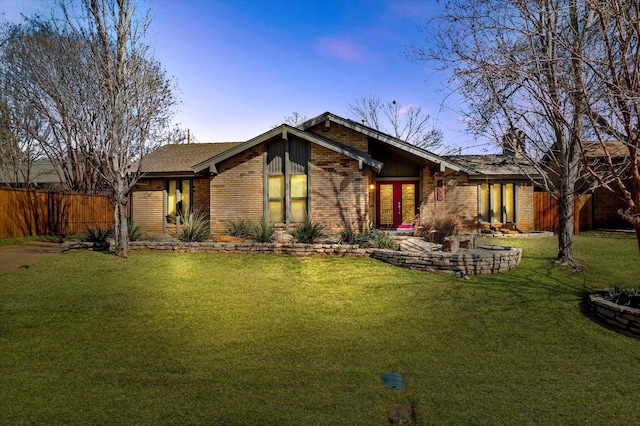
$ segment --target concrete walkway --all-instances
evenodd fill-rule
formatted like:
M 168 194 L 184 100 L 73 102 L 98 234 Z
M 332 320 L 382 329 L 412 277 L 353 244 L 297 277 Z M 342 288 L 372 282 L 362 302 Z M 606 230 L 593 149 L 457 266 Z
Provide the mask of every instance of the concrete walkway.
M 26 266 L 31 263 L 50 257 L 62 252 L 62 244 L 49 242 L 35 242 L 24 244 L 0 247 L 0 274 L 17 268 Z

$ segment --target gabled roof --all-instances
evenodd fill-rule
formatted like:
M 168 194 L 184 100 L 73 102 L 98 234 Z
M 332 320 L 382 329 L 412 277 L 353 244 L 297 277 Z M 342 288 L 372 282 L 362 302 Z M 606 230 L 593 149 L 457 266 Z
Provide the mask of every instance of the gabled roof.
M 324 113 L 301 124 L 297 128 L 302 130 L 306 130 L 324 122 L 327 127 L 333 122 L 363 134 L 421 158 L 440 165 L 443 172 L 445 167 L 455 171 L 469 172 L 458 164 L 435 154 L 387 134 L 372 128 L 348 119 L 343 118 L 329 112 Z
M 222 142 L 218 143 L 207 143 L 177 144 L 165 145 L 148 154 L 143 157 L 141 165 L 141 172 L 146 173 L 178 173 L 191 172 L 193 166 L 220 153 L 228 150 L 242 143 L 243 142 Z
M 467 170 L 470 177 L 519 178 L 525 178 L 526 176 L 535 177 L 540 177 L 538 170 L 528 161 L 524 158 L 494 154 L 487 154 L 483 155 L 464 155 L 446 156 L 446 158 L 459 164 Z
M 358 161 L 361 169 L 365 164 L 378 171 L 383 167 L 383 163 L 372 159 L 368 153 L 360 151 L 348 146 L 309 132 L 284 124 L 247 141 L 231 148 L 193 166 L 193 172 L 198 173 L 208 168 L 211 173 L 217 173 L 217 164 L 250 148 L 264 142 L 279 136 L 285 139 L 292 135 L 346 156 Z

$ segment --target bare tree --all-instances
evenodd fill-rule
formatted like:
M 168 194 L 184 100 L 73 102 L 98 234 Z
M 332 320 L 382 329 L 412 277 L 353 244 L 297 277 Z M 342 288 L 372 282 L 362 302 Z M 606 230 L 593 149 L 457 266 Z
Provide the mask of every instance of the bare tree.
M 419 59 L 439 61 L 443 68 L 451 71 L 453 84 L 467 102 L 465 114 L 471 131 L 476 134 L 492 138 L 499 143 L 516 130 L 525 132 L 528 146 L 523 153 L 545 178 L 535 183 L 545 186 L 551 193 L 558 193 L 559 207 L 558 262 L 580 268 L 573 255 L 574 202 L 576 195 L 576 184 L 582 171 L 580 143 L 586 133 L 585 120 L 586 101 L 581 89 L 589 84 L 584 72 L 583 56 L 576 56 L 575 52 L 584 52 L 592 24 L 587 11 L 578 5 L 579 0 L 571 0 L 569 8 L 564 0 L 481 0 L 474 2 L 451 0 L 447 5 L 448 14 L 442 18 L 435 37 L 437 48 L 429 51 L 414 46 L 412 54 Z
M 287 124 L 293 127 L 297 126 L 307 121 L 307 116 L 298 112 L 294 111 L 291 115 L 285 116 L 284 115 L 283 122 L 285 124 Z
M 8 105 L 6 98 L 2 100 L 2 95 L 0 95 L 0 184 L 18 187 L 33 187 L 36 183 L 38 177 L 33 169 L 34 162 L 42 158 L 42 152 L 37 142 L 22 131 L 15 124 L 17 120 L 14 116 L 15 110 Z
M 271 128 L 275 128 L 280 126 L 282 124 L 286 124 L 290 126 L 294 127 L 298 126 L 306 121 L 307 121 L 307 116 L 298 112 L 294 111 L 289 115 L 284 116 L 282 121 L 271 125 Z
M 0 72 L 0 183 L 12 186 L 32 186 L 34 177 L 32 171 L 32 164 L 41 157 L 42 153 L 36 141 L 31 138 L 17 126 L 17 116 L 29 115 L 29 111 L 20 111 L 13 102 L 11 94 L 15 89 L 11 83 Z M 4 33 L 0 45 L 0 50 L 8 43 Z
M 130 0 L 83 0 L 83 8 L 86 15 L 74 21 L 64 3 L 60 3 L 71 28 L 85 39 L 91 41 L 88 45 L 92 62 L 92 70 L 98 77 L 97 95 L 101 102 L 96 123 L 93 127 L 95 143 L 90 155 L 107 181 L 114 204 L 114 230 L 116 255 L 128 257 L 127 204 L 129 196 L 140 176 L 139 168 L 133 169 L 133 161 L 142 157 L 148 144 L 157 139 L 168 126 L 173 106 L 176 102 L 171 89 L 171 84 L 160 64 L 152 60 L 148 47 L 143 41 L 150 22 L 148 14 L 141 22 L 133 20 L 137 15 L 136 9 Z
M 405 106 L 400 105 L 396 100 L 384 103 L 377 97 L 368 96 L 356 99 L 349 107 L 352 116 L 360 120 L 365 124 L 377 130 L 390 134 L 395 137 L 424 149 L 435 151 L 442 149 L 443 141 L 442 131 L 436 127 L 431 126 L 430 115 L 424 112 L 421 107 Z
M 11 100 L 15 127 L 37 141 L 56 171 L 64 189 L 76 192 L 97 193 L 105 191 L 106 183 L 90 157 L 92 139 L 85 138 L 84 131 L 95 119 L 96 101 L 95 96 L 96 76 L 90 66 L 86 41 L 71 33 L 68 28 L 58 28 L 52 23 L 35 18 L 11 27 L 9 39 L 2 53 L 3 77 L 12 90 L 7 93 Z
M 590 147 L 597 146 L 602 154 L 600 161 L 592 162 L 585 161 L 585 166 L 598 184 L 610 191 L 622 201 L 626 208 L 619 213 L 633 224 L 640 250 L 640 72 L 640 3 L 636 1 L 612 0 L 607 1 L 585 0 L 585 7 L 595 23 L 589 45 L 590 55 L 583 56 L 588 70 L 593 76 L 594 84 L 582 86 L 581 96 L 589 100 L 586 104 L 587 116 L 595 137 L 595 142 L 590 145 L 583 143 L 581 148 L 586 158 Z M 576 56 L 582 52 L 575 52 Z
M 15 26 L 12 50 L 5 52 L 8 58 L 18 58 L 5 64 L 5 72 L 20 89 L 16 101 L 31 106 L 47 125 L 36 129 L 26 120 L 21 123 L 24 129 L 39 142 L 51 160 L 56 162 L 67 182 L 79 189 L 104 191 L 112 198 L 115 216 L 114 229 L 116 255 L 128 257 L 127 208 L 128 198 L 140 176 L 138 159 L 153 145 L 163 141 L 176 103 L 171 83 L 159 63 L 154 60 L 144 40 L 150 21 L 149 15 L 139 14 L 131 0 L 82 0 L 77 10 L 60 0 L 61 20 L 42 21 L 34 18 L 27 26 Z M 91 187 L 81 187 L 83 178 L 91 183 Z

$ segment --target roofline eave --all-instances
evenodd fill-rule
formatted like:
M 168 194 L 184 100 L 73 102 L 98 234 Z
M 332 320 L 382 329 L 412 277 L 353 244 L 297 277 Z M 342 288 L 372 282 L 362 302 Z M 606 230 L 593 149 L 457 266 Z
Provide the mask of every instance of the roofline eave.
M 192 167 L 193 172 L 198 173 L 208 168 L 211 174 L 217 173 L 217 164 L 242 152 L 281 134 L 283 139 L 287 139 L 290 134 L 321 146 L 351 158 L 358 161 L 361 165 L 365 164 L 377 171 L 381 170 L 383 166 L 381 162 L 342 148 L 332 143 L 331 142 L 312 133 L 307 133 L 300 129 L 284 124 L 273 129 L 232 148 Z
M 441 164 L 445 167 L 457 172 L 472 173 L 473 171 L 450 162 L 436 155 L 396 138 L 379 131 L 353 121 L 335 115 L 329 112 L 326 112 L 301 124 L 298 128 L 304 130 L 329 120 L 376 139 L 421 158 L 437 164 Z

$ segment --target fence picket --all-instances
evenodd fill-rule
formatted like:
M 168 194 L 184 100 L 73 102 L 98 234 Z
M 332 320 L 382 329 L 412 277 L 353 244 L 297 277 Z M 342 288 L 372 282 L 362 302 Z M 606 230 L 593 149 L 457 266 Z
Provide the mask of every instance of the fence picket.
M 0 238 L 25 236 L 48 235 L 65 235 L 85 232 L 88 227 L 99 226 L 105 228 L 113 226 L 113 208 L 109 197 L 102 195 L 67 193 L 37 190 L 9 188 L 0 188 Z

